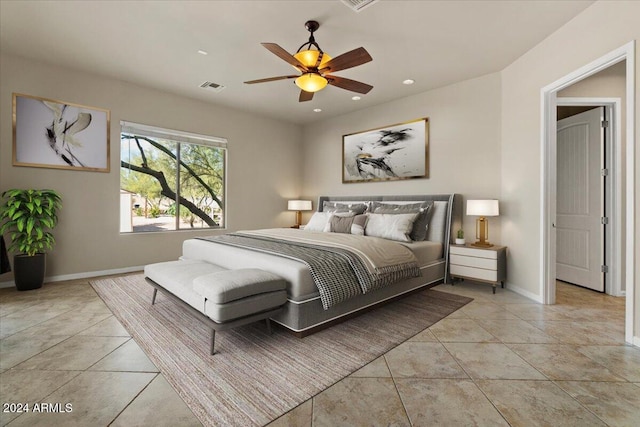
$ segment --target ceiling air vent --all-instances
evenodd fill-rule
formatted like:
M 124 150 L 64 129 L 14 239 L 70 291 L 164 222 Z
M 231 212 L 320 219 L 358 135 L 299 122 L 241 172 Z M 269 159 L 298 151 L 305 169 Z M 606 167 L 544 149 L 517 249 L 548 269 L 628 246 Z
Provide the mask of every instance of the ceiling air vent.
M 223 90 L 225 86 L 212 82 L 208 81 L 206 81 L 199 86 L 203 88 L 211 90 L 215 92 L 219 92 Z
M 379 0 L 341 0 L 343 3 L 356 12 L 360 12 L 360 11 L 378 1 Z

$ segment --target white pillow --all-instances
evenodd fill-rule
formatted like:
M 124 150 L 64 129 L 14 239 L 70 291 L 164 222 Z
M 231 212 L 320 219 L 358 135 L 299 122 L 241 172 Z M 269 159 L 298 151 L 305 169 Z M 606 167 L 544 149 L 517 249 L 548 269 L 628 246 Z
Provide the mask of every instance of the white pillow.
M 383 214 L 372 213 L 367 214 L 369 218 L 365 227 L 365 235 L 384 238 L 386 239 L 407 242 L 411 242 L 410 234 L 413 228 L 413 224 L 419 213 L 400 214 Z
M 308 223 L 304 226 L 304 231 L 323 232 L 330 232 L 330 224 L 329 220 L 332 213 L 328 212 L 315 212 L 312 216 Z

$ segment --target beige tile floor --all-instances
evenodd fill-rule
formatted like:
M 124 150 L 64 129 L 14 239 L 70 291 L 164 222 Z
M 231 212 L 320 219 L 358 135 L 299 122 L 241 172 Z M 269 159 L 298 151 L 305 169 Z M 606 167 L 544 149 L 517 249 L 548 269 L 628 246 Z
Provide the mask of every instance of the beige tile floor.
M 640 349 L 624 345 L 624 301 L 558 282 L 558 305 L 543 306 L 502 288 L 494 296 L 488 286 L 468 282 L 440 286 L 436 289 L 473 297 L 474 301 L 391 351 L 274 421 L 270 426 L 338 426 L 385 425 L 404 426 L 443 425 L 447 426 L 478 425 L 496 426 L 567 425 L 638 425 L 640 421 Z M 31 413 L 0 412 L 0 425 L 93 426 L 188 426 L 201 424 L 88 284 L 87 279 L 45 285 L 41 290 L 20 292 L 10 289 L 0 290 L 0 400 L 4 403 L 31 403 Z M 34 413 L 33 403 L 71 404 L 71 413 Z

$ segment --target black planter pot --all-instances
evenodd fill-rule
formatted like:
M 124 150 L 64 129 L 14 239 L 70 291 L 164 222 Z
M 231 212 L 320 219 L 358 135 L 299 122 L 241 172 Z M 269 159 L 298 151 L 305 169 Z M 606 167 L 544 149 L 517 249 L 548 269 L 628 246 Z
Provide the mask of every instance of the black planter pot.
M 45 271 L 45 253 L 40 253 L 32 256 L 26 255 L 14 255 L 14 278 L 16 287 L 18 291 L 23 291 L 37 289 L 42 287 L 44 281 Z

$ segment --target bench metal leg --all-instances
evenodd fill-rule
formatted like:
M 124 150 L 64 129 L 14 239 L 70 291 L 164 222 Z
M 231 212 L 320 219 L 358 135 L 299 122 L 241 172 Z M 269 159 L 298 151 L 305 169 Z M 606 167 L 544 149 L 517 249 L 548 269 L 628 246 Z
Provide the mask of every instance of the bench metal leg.
M 214 355 L 215 337 L 216 332 L 215 329 L 212 329 L 211 332 L 211 337 L 210 350 L 210 354 L 213 355 Z
M 155 287 L 154 289 L 152 299 L 151 305 L 154 305 L 155 303 L 156 298 L 158 290 Z
M 267 332 L 270 336 L 272 333 L 271 323 L 269 318 L 266 318 L 265 320 L 266 322 Z

